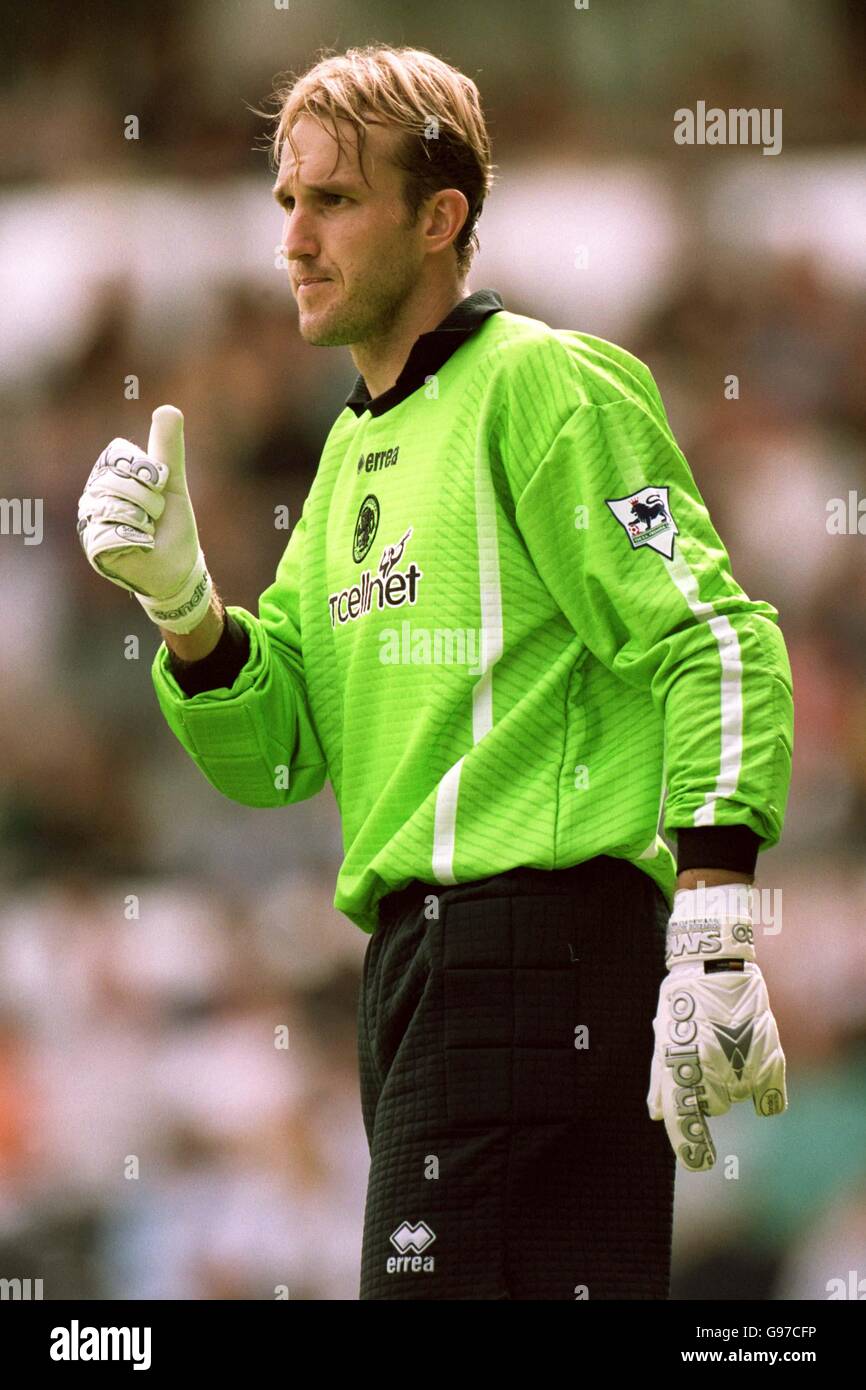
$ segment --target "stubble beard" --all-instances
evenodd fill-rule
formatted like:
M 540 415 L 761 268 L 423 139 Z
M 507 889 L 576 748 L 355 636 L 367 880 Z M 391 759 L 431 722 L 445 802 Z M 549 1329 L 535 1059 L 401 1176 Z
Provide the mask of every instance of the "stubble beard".
M 357 289 L 342 303 L 316 317 L 305 327 L 303 317 L 299 318 L 300 331 L 305 341 L 315 346 L 350 346 L 387 338 L 398 315 L 416 282 L 417 270 L 405 265 L 396 281 L 392 273 L 388 281 Z

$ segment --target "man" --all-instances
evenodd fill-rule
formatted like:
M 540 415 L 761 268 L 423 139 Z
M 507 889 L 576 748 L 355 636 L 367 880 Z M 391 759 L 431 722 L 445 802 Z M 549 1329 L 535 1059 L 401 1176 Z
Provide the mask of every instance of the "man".
M 362 1104 L 371 1153 L 361 1277 L 362 1299 L 667 1298 L 675 1160 L 701 1171 L 716 1159 L 706 1118 L 749 1096 L 762 1115 L 785 1109 L 784 1060 L 753 945 L 750 893 L 758 850 L 778 842 L 791 771 L 791 674 L 774 607 L 744 595 L 675 440 L 649 369 L 617 345 L 508 312 L 495 290 L 466 294 L 465 279 L 493 166 L 476 86 L 425 51 L 377 47 L 324 58 L 280 96 L 275 195 L 285 210 L 283 247 L 303 337 L 313 345 L 348 345 L 360 375 L 326 442 L 315 481 L 257 616 L 220 602 L 204 563 L 185 480 L 181 414 L 169 405 L 156 410 L 147 452 L 116 439 L 99 459 L 81 501 L 79 528 L 88 558 L 100 573 L 135 592 L 164 637 L 152 667 L 156 693 L 170 727 L 215 788 L 246 806 L 282 806 L 314 795 L 329 777 L 342 815 L 345 851 L 334 904 L 369 935 L 358 1014 Z M 678 865 L 659 831 L 666 794 L 665 829 L 678 836 Z

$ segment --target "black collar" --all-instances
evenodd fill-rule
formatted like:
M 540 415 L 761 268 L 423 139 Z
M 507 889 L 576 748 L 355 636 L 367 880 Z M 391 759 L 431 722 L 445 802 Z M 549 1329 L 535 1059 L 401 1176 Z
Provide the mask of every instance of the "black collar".
M 346 403 L 358 417 L 367 409 L 372 416 L 379 416 L 406 398 L 425 382 L 426 377 L 436 372 L 461 344 L 492 314 L 505 308 L 498 291 L 486 289 L 474 292 L 459 302 L 437 328 L 421 335 L 417 338 L 398 378 L 392 387 L 374 399 L 370 395 L 362 374 L 358 376 Z

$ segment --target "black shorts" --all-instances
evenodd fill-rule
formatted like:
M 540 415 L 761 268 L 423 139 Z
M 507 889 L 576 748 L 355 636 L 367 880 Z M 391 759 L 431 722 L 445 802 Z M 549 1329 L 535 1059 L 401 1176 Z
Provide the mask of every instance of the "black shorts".
M 666 1299 L 669 1291 L 675 1160 L 663 1123 L 649 1120 L 646 1104 L 653 1044 L 652 1023 L 664 970 L 667 901 L 649 877 L 627 861 L 602 856 L 556 872 L 525 868 L 454 886 L 415 884 L 382 900 L 381 923 L 365 950 L 359 1012 L 359 1054 L 362 1110 L 371 1156 L 364 1224 L 360 1299 Z

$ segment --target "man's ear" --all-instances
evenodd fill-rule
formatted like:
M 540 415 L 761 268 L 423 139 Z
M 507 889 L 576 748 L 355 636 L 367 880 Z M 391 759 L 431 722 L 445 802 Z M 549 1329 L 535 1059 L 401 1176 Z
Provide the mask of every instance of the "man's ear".
M 428 226 L 427 237 L 429 250 L 439 251 L 456 241 L 469 215 L 469 206 L 467 198 L 460 190 L 449 188 L 435 191 L 428 201 Z

